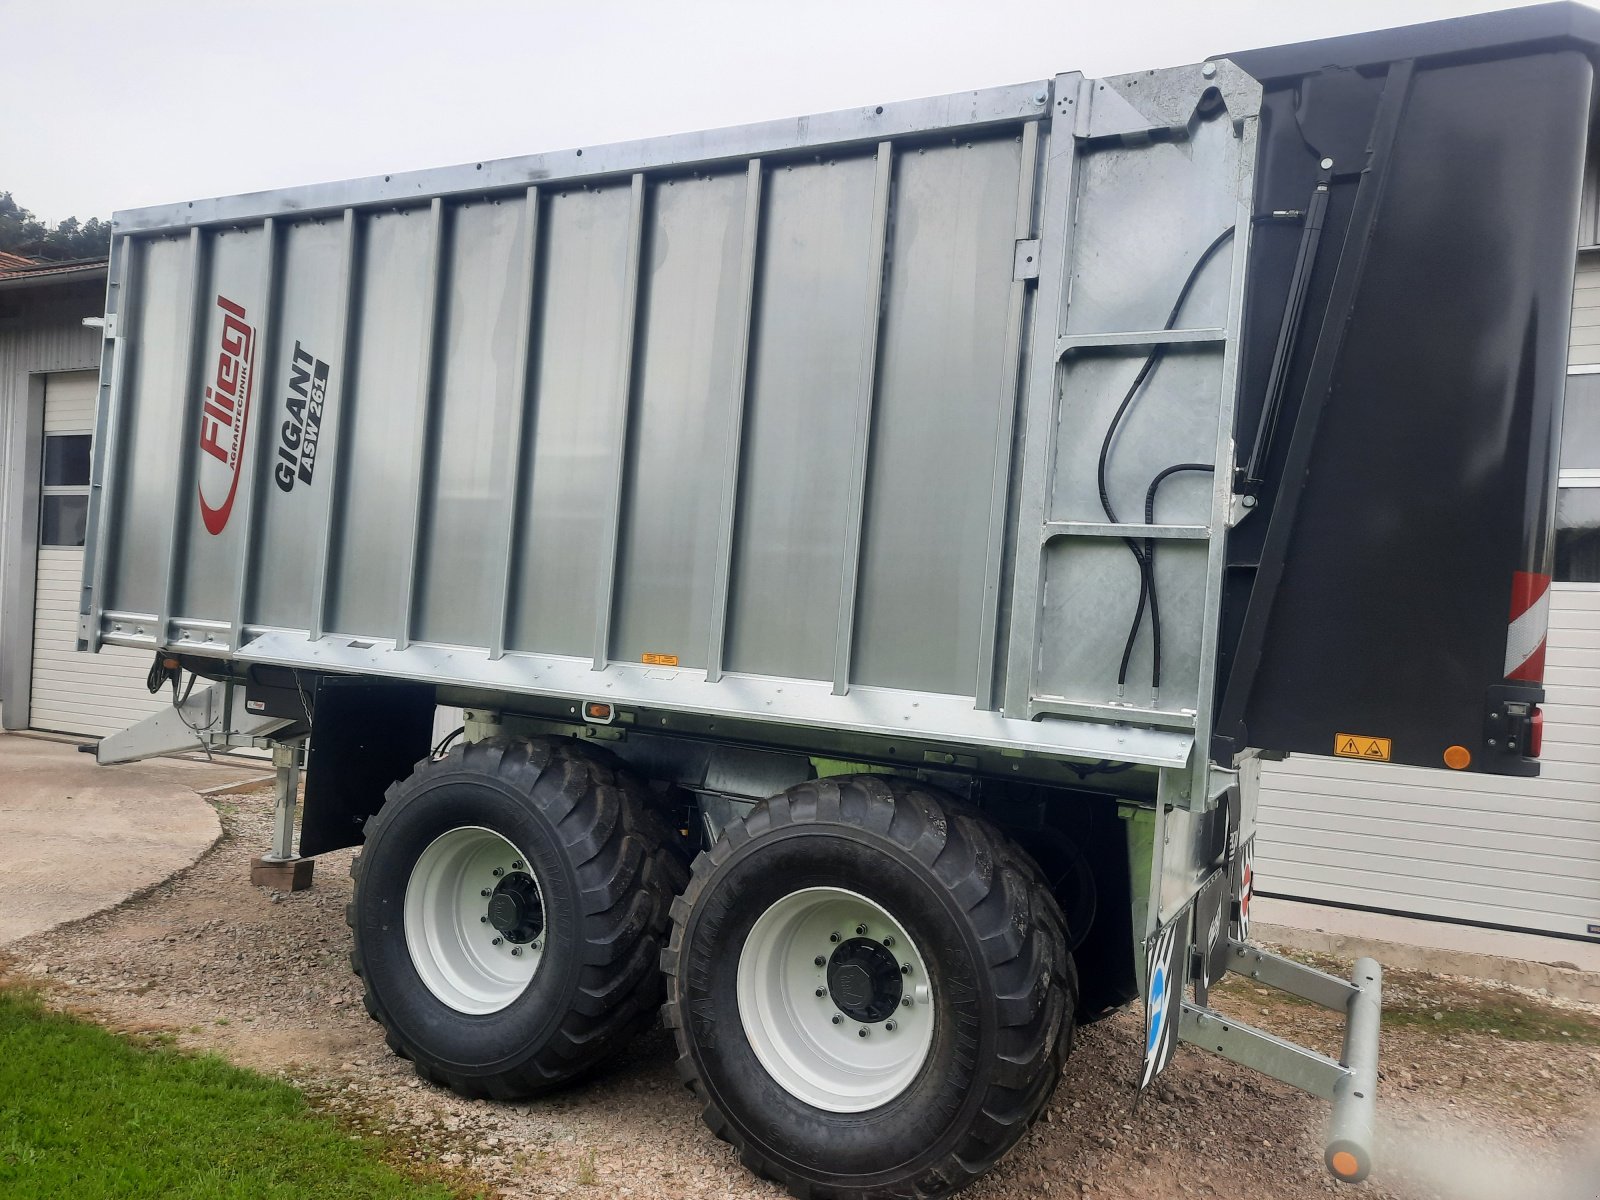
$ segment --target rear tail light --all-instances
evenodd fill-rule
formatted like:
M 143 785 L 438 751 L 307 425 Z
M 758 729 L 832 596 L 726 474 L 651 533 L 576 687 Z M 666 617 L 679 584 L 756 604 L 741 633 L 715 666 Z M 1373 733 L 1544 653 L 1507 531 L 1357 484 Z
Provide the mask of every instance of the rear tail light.
M 1544 715 L 1541 709 L 1535 706 L 1530 716 L 1526 744 L 1526 756 L 1536 758 L 1542 755 L 1542 741 L 1544 729 Z

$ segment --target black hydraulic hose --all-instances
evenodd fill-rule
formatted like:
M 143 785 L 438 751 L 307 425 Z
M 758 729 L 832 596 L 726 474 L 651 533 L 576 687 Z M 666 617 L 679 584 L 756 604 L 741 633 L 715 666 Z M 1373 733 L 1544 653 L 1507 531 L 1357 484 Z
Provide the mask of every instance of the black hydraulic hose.
M 1146 539 L 1146 567 L 1151 579 L 1149 601 L 1151 624 L 1152 652 L 1152 691 L 1159 689 L 1161 673 L 1161 640 L 1159 609 L 1154 579 L 1154 539 Z M 1147 491 L 1145 509 L 1145 524 L 1154 524 L 1154 510 L 1156 494 L 1161 483 L 1171 475 L 1187 472 L 1215 473 L 1214 465 L 1195 463 L 1187 463 L 1170 466 L 1162 470 L 1151 483 Z
M 1120 523 L 1110 498 L 1107 477 L 1109 454 L 1122 421 L 1141 389 L 1165 354 L 1166 345 L 1160 344 L 1152 348 L 1120 403 L 1106 431 L 1098 457 L 1097 480 L 1101 506 L 1110 524 Z M 1140 572 L 1140 593 L 1119 669 L 1118 686 L 1120 692 L 1125 684 L 1133 647 L 1148 599 L 1153 600 L 1153 577 L 1146 552 L 1137 539 L 1125 538 L 1125 542 L 1137 561 Z M 1206 264 L 1233 237 L 1234 227 L 1230 226 L 1219 234 L 1197 258 L 1182 286 L 1162 329 L 1171 330 L 1175 326 L 1183 306 Z
M 1118 763 L 1111 760 L 1102 760 L 1091 764 L 1079 764 L 1068 761 L 1063 764 L 1076 775 L 1080 781 L 1084 780 L 1093 775 L 1113 775 L 1122 773 L 1136 768 L 1137 764 L 1129 763 Z

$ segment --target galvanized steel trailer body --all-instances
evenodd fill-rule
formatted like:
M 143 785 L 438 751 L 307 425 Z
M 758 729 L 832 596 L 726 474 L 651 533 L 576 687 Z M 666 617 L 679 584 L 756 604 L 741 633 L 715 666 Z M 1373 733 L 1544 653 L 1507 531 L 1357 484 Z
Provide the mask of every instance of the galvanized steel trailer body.
M 1560 114 L 1589 93 L 1595 28 L 1560 6 L 1245 57 L 1095 80 L 1081 75 L 762 125 L 120 213 L 115 219 L 80 641 L 157 650 L 223 681 L 226 694 L 185 703 L 182 733 L 219 708 L 240 736 L 312 737 L 303 851 L 352 844 L 360 812 L 333 793 L 382 793 L 375 738 L 412 763 L 435 701 L 469 708 L 468 737 L 562 730 L 612 742 L 641 771 L 693 789 L 708 841 L 753 802 L 814 775 L 831 756 L 980 793 L 1042 784 L 1056 805 L 1112 796 L 1126 828 L 1132 971 L 1147 992 L 1151 1078 L 1179 1036 L 1333 1100 L 1329 1166 L 1346 1179 L 1369 1170 L 1381 973 L 1365 959 L 1347 982 L 1280 960 L 1247 944 L 1257 750 L 1330 750 L 1335 728 L 1434 766 L 1444 738 L 1478 769 L 1527 774 L 1537 762 L 1493 732 L 1528 718 L 1540 692 L 1504 659 L 1498 582 L 1537 567 L 1550 515 L 1539 499 L 1559 405 L 1556 334 L 1528 343 L 1515 402 L 1474 381 L 1475 410 L 1534 422 L 1527 446 L 1493 462 L 1495 554 L 1409 577 L 1397 605 L 1438 610 L 1491 668 L 1449 671 L 1439 716 L 1416 713 L 1418 662 L 1452 651 L 1419 622 L 1354 684 L 1297 689 L 1284 667 L 1318 626 L 1344 642 L 1377 628 L 1370 613 L 1317 605 L 1316 564 L 1348 550 L 1299 520 L 1347 506 L 1403 556 L 1390 509 L 1360 504 L 1390 486 L 1349 454 L 1312 472 L 1324 410 L 1376 402 L 1339 391 L 1345 374 L 1390 352 L 1361 341 L 1375 314 L 1432 342 L 1502 333 L 1525 315 L 1516 306 L 1454 333 L 1415 320 L 1370 283 L 1398 253 L 1380 218 L 1450 203 L 1396 167 L 1397 147 L 1490 62 L 1536 63 L 1514 77 L 1519 101 L 1551 130 L 1530 158 L 1541 263 L 1573 225 L 1583 130 Z M 1218 1017 L 1205 993 L 1229 969 L 1348 1014 L 1340 1062 Z M 1413 487 L 1448 492 L 1473 455 L 1474 435 L 1418 458 Z M 1561 326 L 1561 281 L 1537 276 L 1517 298 Z M 171 722 L 104 743 L 102 762 L 170 742 Z M 1420 404 L 1413 433 L 1450 417 Z

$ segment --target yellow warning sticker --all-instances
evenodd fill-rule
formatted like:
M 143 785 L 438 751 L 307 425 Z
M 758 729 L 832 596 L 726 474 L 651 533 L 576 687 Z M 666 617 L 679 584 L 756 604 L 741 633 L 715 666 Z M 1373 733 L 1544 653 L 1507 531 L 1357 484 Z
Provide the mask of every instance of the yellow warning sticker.
M 1345 757 L 1359 758 L 1377 761 L 1390 761 L 1391 755 L 1392 739 L 1342 733 L 1336 733 L 1334 755 Z
M 645 665 L 675 667 L 679 665 L 678 655 L 672 654 L 647 653 L 642 653 L 641 660 Z

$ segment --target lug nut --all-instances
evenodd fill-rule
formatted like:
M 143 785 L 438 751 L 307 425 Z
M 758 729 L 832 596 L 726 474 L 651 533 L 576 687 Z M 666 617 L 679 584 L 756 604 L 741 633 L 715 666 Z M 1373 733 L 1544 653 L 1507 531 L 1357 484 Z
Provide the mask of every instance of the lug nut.
M 869 1030 L 865 1027 L 858 1028 L 858 1037 L 865 1038 L 869 1036 Z
M 904 996 L 900 1004 L 904 1007 L 911 1007 L 914 1002 L 912 997 L 908 996 Z
M 840 941 L 840 933 L 836 932 L 831 933 L 829 938 L 830 942 L 836 943 Z
M 897 1028 L 897 1024 L 893 1019 L 886 1021 L 885 1028 L 887 1031 L 892 1032 Z
M 514 861 L 512 865 L 512 870 L 521 870 L 524 864 L 520 861 Z
M 827 961 L 824 956 L 819 955 L 814 958 L 814 964 L 819 967 L 821 967 L 825 965 Z
M 912 973 L 912 969 L 910 964 L 903 964 L 900 969 L 903 975 L 908 975 Z
M 520 956 L 522 953 L 522 948 L 519 946 L 514 946 L 511 951 L 513 956 Z
M 868 933 L 868 928 L 865 923 L 860 923 L 856 928 L 856 932 L 858 936 L 864 936 Z
M 486 898 L 491 897 L 493 893 L 491 889 L 486 888 L 481 890 L 480 895 Z
M 480 916 L 480 923 L 488 923 L 489 918 L 485 915 L 486 916 Z
M 883 945 L 886 947 L 893 947 L 895 944 L 895 940 L 893 936 L 886 936 L 883 940 Z
M 503 943 L 503 938 L 499 937 L 492 938 L 492 945 L 498 946 Z
M 503 876 L 505 873 L 504 869 L 500 867 L 493 868 L 492 874 L 497 877 Z
M 818 997 L 825 997 L 827 994 L 827 989 L 824 987 L 819 987 L 815 989 L 815 995 Z
M 832 1024 L 837 1025 L 842 1022 L 842 1017 L 836 1014 L 831 1018 Z

